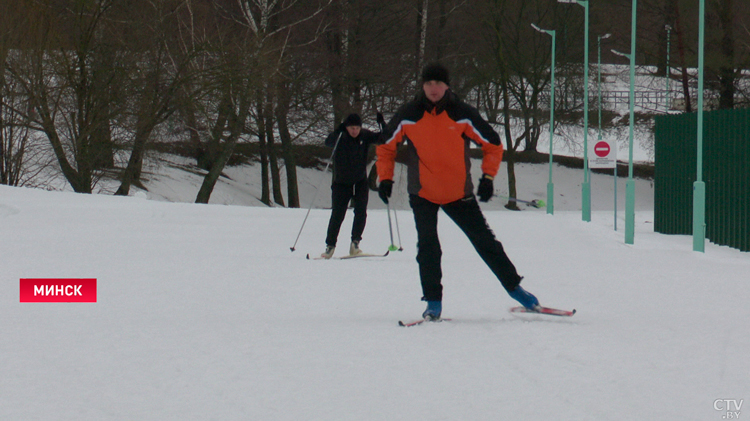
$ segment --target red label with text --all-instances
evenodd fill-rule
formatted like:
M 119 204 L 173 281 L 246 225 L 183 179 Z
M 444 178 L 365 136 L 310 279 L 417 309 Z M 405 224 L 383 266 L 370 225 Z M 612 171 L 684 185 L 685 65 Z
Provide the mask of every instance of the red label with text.
M 97 279 L 20 279 L 20 302 L 97 302 Z

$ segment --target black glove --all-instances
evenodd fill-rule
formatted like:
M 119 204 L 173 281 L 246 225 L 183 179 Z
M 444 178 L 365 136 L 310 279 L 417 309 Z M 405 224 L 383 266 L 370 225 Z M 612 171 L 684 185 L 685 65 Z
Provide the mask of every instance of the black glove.
M 484 202 L 488 202 L 492 196 L 494 192 L 493 181 L 493 177 L 486 174 L 483 174 L 479 181 L 479 185 L 477 191 L 477 195 L 480 201 Z
M 384 203 L 388 204 L 389 202 L 388 198 L 391 196 L 392 192 L 393 180 L 382 180 L 379 185 L 378 192 L 379 196 Z
M 383 116 L 382 113 L 378 112 L 377 111 L 377 115 L 376 119 L 379 126 L 382 131 L 385 127 L 385 121 Z

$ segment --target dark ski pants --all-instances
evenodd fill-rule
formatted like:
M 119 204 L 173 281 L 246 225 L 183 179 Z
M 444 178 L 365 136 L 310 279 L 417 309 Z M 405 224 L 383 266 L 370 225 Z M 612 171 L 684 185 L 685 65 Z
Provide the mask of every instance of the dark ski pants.
M 332 193 L 332 210 L 327 232 L 326 244 L 330 246 L 336 245 L 340 229 L 345 217 L 348 206 L 353 197 L 354 211 L 354 219 L 352 227 L 351 236 L 352 241 L 360 241 L 366 224 L 368 199 L 369 199 L 368 182 L 366 178 L 354 184 L 347 184 L 335 183 L 331 185 Z
M 458 226 L 466 235 L 480 256 L 502 284 L 506 291 L 513 291 L 520 282 L 521 278 L 518 274 L 515 267 L 506 254 L 501 243 L 496 239 L 494 234 L 488 225 L 474 196 L 469 197 L 443 205 L 439 205 L 415 195 L 410 195 L 410 202 L 414 215 L 418 237 L 418 244 L 417 258 L 423 292 L 423 300 L 428 301 L 442 301 L 442 291 L 441 248 L 438 236 L 437 221 L 438 210 L 442 209 Z

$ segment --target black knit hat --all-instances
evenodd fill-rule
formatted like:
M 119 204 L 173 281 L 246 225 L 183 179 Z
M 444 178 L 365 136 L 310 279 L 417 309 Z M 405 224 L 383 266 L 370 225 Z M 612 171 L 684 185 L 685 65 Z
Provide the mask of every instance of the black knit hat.
M 444 66 L 439 63 L 430 63 L 423 68 L 421 76 L 422 82 L 423 83 L 434 80 L 443 82 L 447 85 L 450 85 L 450 81 L 449 72 Z
M 359 115 L 355 113 L 351 113 L 353 114 L 348 115 L 344 121 L 343 123 L 345 127 L 348 126 L 362 126 L 362 121 Z

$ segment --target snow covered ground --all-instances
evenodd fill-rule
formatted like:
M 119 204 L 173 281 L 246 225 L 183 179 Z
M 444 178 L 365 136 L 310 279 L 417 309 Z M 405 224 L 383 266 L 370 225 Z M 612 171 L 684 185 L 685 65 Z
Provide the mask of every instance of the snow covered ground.
M 444 315 L 454 321 L 409 328 L 397 327 L 397 320 L 412 320 L 423 312 L 417 271 L 414 224 L 402 193 L 395 197 L 402 250 L 383 258 L 336 261 L 305 260 L 305 254 L 321 253 L 327 222 L 328 180 L 317 171 L 301 170 L 303 209 L 258 207 L 252 167 L 230 168 L 207 206 L 176 202 L 193 200 L 200 177 L 165 166 L 149 178 L 149 192 L 138 191 L 131 197 L 77 194 L 0 186 L 0 403 L 0 420 L 508 420 L 531 419 L 578 420 L 721 420 L 736 415 L 750 417 L 750 334 L 750 254 L 708 243 L 705 253 L 693 253 L 691 236 L 667 236 L 653 233 L 653 190 L 648 180 L 637 180 L 635 245 L 623 244 L 624 214 L 620 210 L 618 231 L 613 230 L 613 178 L 593 174 L 593 221 L 581 222 L 580 203 L 581 172 L 555 166 L 556 206 L 554 216 L 533 208 L 511 213 L 498 198 L 483 206 L 489 222 L 524 277 L 524 285 L 546 305 L 579 310 L 573 318 L 511 316 L 507 309 L 514 305 L 464 237 L 443 213 L 440 218 L 445 292 Z M 97 303 L 19 303 L 20 278 L 97 278 Z M 363 250 L 383 253 L 390 243 L 386 212 L 373 191 Z M 546 199 L 547 165 L 522 165 L 518 167 L 520 198 Z M 323 185 L 296 248 L 290 252 L 317 185 Z M 339 254 L 345 252 L 352 215 L 350 211 L 342 229 Z M 504 194 L 505 180 L 496 182 L 497 194 Z

